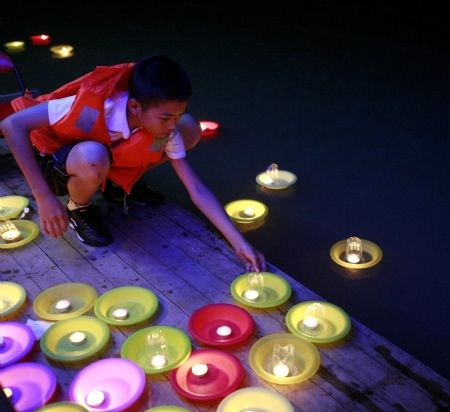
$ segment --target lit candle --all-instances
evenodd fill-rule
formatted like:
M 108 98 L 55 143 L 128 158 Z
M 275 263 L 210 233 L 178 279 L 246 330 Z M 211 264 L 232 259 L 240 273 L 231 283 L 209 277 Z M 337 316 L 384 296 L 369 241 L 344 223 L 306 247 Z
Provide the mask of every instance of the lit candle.
M 50 51 L 53 53 L 53 57 L 60 58 L 64 58 L 71 57 L 73 54 L 73 46 L 67 45 L 58 45 L 50 48 Z
M 249 289 L 250 290 L 246 290 L 244 293 L 245 298 L 249 300 L 256 300 L 259 296 L 259 292 L 257 290 Z
M 65 299 L 61 299 L 55 303 L 55 309 L 59 312 L 64 312 L 68 311 L 71 307 L 71 304 L 69 300 Z
M 275 376 L 282 377 L 286 377 L 288 376 L 290 371 L 288 366 L 282 363 L 278 363 L 280 364 L 276 364 L 273 368 L 273 373 Z
M 353 253 L 352 253 L 347 256 L 347 261 L 350 263 L 358 263 L 360 262 L 360 258 L 357 254 Z
M 4 395 L 5 393 L 6 398 L 11 398 L 13 394 L 13 393 L 12 389 L 8 387 L 4 387 L 3 389 Z
M 20 231 L 17 229 L 10 229 L 12 230 L 8 230 L 1 234 L 2 239 L 7 242 L 14 242 L 20 239 L 21 235 Z
M 112 313 L 112 315 L 115 319 L 122 320 L 126 319 L 128 316 L 128 310 L 124 308 L 117 308 L 119 309 L 115 309 Z
M 154 355 L 151 359 L 151 365 L 156 368 L 160 368 L 166 365 L 167 364 L 167 360 L 165 355 L 159 354 L 158 355 Z
M 362 244 L 361 239 L 355 236 L 353 236 L 348 238 L 346 242 L 345 259 L 350 263 L 356 264 L 361 262 L 363 257 L 362 254 Z
M 216 332 L 219 336 L 226 337 L 230 335 L 232 331 L 230 327 L 225 325 L 217 328 Z
M 255 212 L 253 208 L 252 207 L 248 207 L 243 210 L 243 214 L 247 217 L 253 217 L 255 216 Z
M 263 174 L 260 177 L 261 182 L 265 184 L 273 184 L 274 181 L 267 172 Z
M 31 41 L 32 44 L 35 45 L 39 46 L 49 44 L 50 42 L 50 36 L 46 34 L 41 34 L 39 35 L 33 35 L 30 37 Z
M 313 329 L 318 328 L 316 327 L 320 324 L 319 323 L 318 319 L 312 316 L 308 316 L 303 320 L 303 324 L 306 328 Z
M 24 48 L 25 43 L 22 41 L 14 41 L 6 43 L 4 45 L 8 52 L 17 52 L 22 51 L 26 48 Z
M 75 345 L 81 345 L 86 339 L 86 335 L 82 332 L 80 332 L 78 331 L 71 334 L 69 337 L 70 342 Z
M 87 394 L 86 398 L 86 402 L 89 406 L 93 407 L 97 407 L 101 405 L 104 401 L 105 399 L 105 395 L 103 391 L 99 390 L 92 390 Z
M 194 375 L 197 376 L 203 376 L 208 372 L 208 368 L 207 364 L 200 363 L 192 366 L 191 370 Z

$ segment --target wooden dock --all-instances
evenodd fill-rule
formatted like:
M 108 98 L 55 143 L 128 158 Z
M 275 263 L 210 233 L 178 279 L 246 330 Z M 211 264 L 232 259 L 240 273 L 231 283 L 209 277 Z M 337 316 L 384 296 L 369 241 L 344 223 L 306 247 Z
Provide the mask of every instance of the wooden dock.
M 109 247 L 92 248 L 81 243 L 71 229 L 62 239 L 54 240 L 41 234 L 32 243 L 20 248 L 0 251 L 0 279 L 19 283 L 27 290 L 27 301 L 22 311 L 12 319 L 25 322 L 28 318 L 37 319 L 32 309 L 32 303 L 39 293 L 54 285 L 67 282 L 85 282 L 95 287 L 99 295 L 113 288 L 128 285 L 138 285 L 150 289 L 158 296 L 160 307 L 157 315 L 143 325 L 119 328 L 111 327 L 111 343 L 103 357 L 120 357 L 120 348 L 126 337 L 144 326 L 158 324 L 175 326 L 187 332 L 187 320 L 194 311 L 205 305 L 213 303 L 235 303 L 229 291 L 232 280 L 244 271 L 228 244 L 211 228 L 207 222 L 170 202 L 158 208 L 134 207 L 127 217 L 115 206 L 108 208 L 104 202 L 102 208 L 116 241 Z M 252 314 L 257 326 L 253 336 L 244 346 L 232 351 L 243 363 L 246 373 L 245 386 L 271 387 L 289 399 L 296 411 L 434 411 L 450 409 L 450 382 L 354 319 L 350 335 L 343 341 L 335 344 L 317 345 L 321 356 L 320 370 L 310 379 L 297 385 L 280 385 L 270 384 L 258 378 L 248 364 L 248 351 L 258 338 L 277 332 L 286 332 L 285 315 L 289 308 L 302 301 L 323 299 L 277 268 L 269 265 L 268 270 L 287 279 L 292 286 L 293 292 L 289 302 L 273 310 L 246 309 Z M 165 404 L 182 405 L 192 411 L 215 411 L 218 403 L 194 403 L 179 397 L 171 386 L 168 374 L 148 375 L 145 393 L 133 410 L 142 411 L 150 407 Z M 30 197 L 30 205 L 36 208 L 28 187 L 3 146 L 0 161 L 0 195 L 16 194 Z M 73 378 L 83 365 L 49 362 L 36 345 L 28 360 L 50 365 L 58 378 L 59 388 L 54 401 L 68 400 L 68 388 Z M 30 218 L 38 221 L 35 212 Z

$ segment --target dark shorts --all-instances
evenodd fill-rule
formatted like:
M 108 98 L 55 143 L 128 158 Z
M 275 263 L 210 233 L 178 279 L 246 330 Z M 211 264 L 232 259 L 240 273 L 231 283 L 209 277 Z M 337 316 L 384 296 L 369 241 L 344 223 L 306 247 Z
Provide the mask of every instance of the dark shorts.
M 77 142 L 63 146 L 50 155 L 42 155 L 37 152 L 37 158 L 38 162 L 46 180 L 54 194 L 58 196 L 69 195 L 67 184 L 70 176 L 67 174 L 66 167 L 66 162 L 69 154 L 73 147 L 82 142 Z M 111 161 L 111 153 L 108 147 L 109 156 Z

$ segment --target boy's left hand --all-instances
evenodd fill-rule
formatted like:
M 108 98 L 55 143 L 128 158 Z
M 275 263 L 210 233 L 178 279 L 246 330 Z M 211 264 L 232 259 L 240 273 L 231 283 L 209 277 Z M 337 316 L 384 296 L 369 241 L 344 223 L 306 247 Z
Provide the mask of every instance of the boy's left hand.
M 235 252 L 238 257 L 242 262 L 245 266 L 247 272 L 258 272 L 265 271 L 266 266 L 265 257 L 258 251 L 252 247 L 249 243 L 245 242 L 238 247 Z

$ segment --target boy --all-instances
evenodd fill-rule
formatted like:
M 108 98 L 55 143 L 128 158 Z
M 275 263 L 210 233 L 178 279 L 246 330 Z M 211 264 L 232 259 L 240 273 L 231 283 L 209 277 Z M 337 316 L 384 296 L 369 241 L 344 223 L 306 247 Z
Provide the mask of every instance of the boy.
M 200 137 L 199 124 L 186 111 L 188 101 L 191 95 L 191 84 L 183 69 L 171 59 L 163 56 L 153 56 L 134 64 L 124 64 L 108 67 L 102 66 L 47 95 L 41 96 L 35 100 L 25 97 L 12 101 L 16 112 L 2 122 L 1 128 L 8 144 L 36 199 L 42 229 L 44 233 L 56 238 L 63 235 L 69 225 L 74 229 L 81 240 L 92 246 L 104 246 L 112 242 L 112 237 L 108 229 L 99 219 L 91 202 L 91 198 L 107 178 L 127 193 L 132 193 L 132 187 L 149 167 L 161 163 L 166 156 L 188 192 L 192 201 L 221 232 L 230 243 L 248 271 L 260 271 L 265 269 L 265 258 L 249 244 L 234 226 L 215 197 L 197 176 L 186 160 L 185 149 L 194 146 Z M 65 208 L 54 195 L 70 195 Z M 39 153 L 43 171 L 39 166 L 34 151 Z

